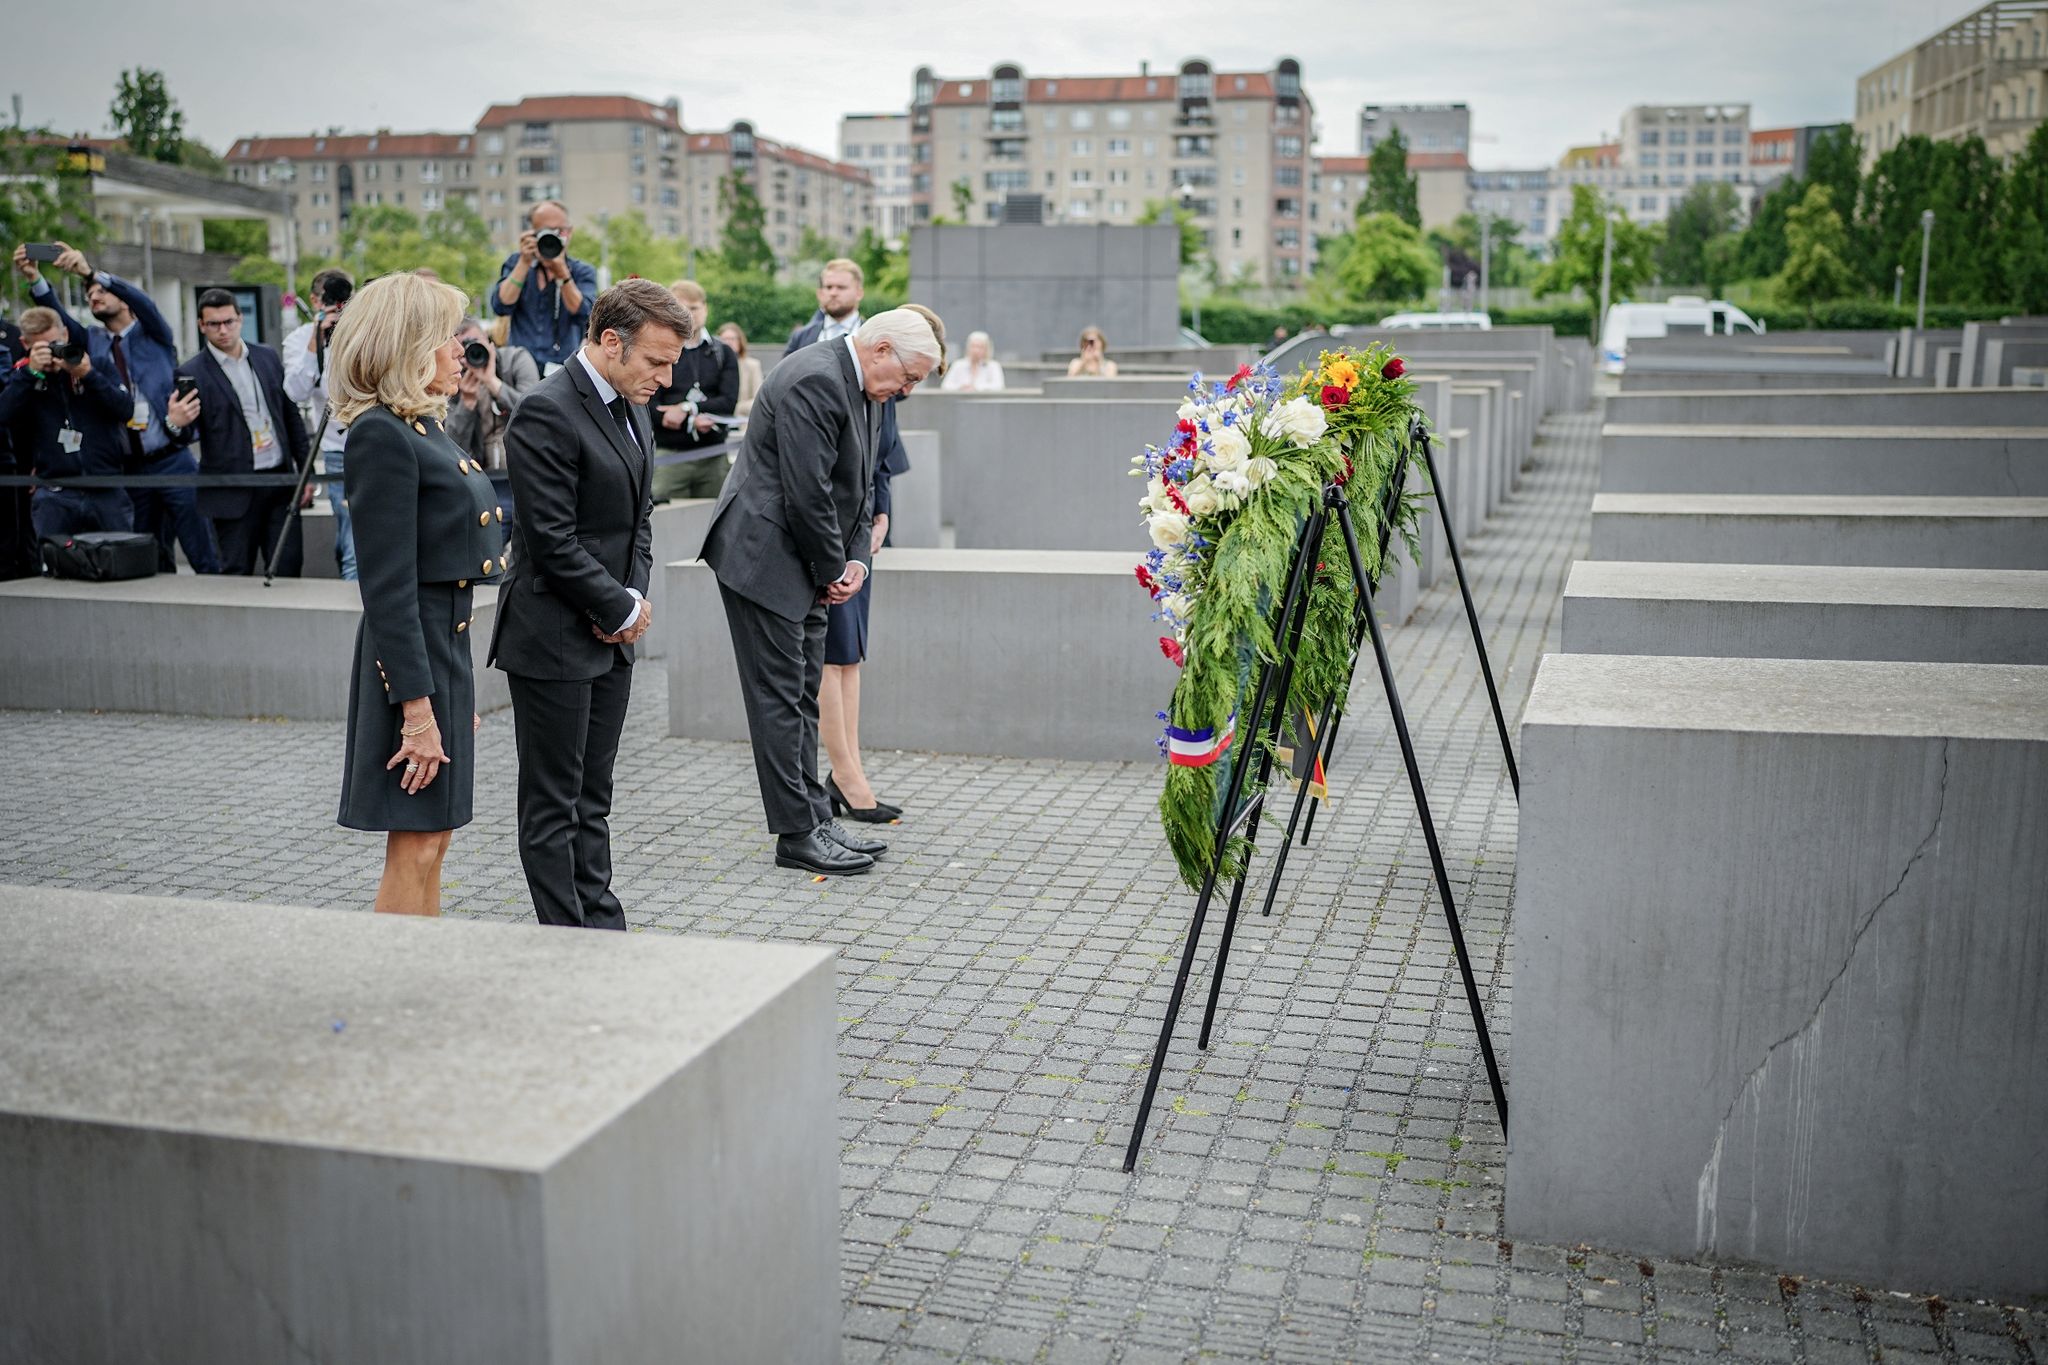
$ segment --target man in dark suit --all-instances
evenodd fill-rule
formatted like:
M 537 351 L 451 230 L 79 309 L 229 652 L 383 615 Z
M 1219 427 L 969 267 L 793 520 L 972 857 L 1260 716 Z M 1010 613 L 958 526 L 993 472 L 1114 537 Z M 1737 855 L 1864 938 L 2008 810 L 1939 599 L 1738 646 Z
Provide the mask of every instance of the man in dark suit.
M 858 263 L 845 257 L 827 262 L 821 269 L 817 294 L 819 307 L 810 320 L 792 332 L 785 349 L 785 357 L 823 340 L 835 340 L 853 333 L 863 321 L 859 308 L 864 298 L 864 272 Z M 899 435 L 896 402 L 892 399 L 884 409 L 877 450 L 878 464 L 891 480 L 908 472 L 911 467 L 906 448 Z
M 891 398 L 906 395 L 936 367 L 942 350 L 930 323 L 910 309 L 895 309 L 870 319 L 843 339 L 802 349 L 780 363 L 756 397 L 744 446 L 718 502 L 701 554 L 717 576 L 731 631 L 767 822 L 776 837 L 776 864 L 831 875 L 864 872 L 885 846 L 851 835 L 836 823 L 817 773 L 818 692 L 823 670 L 827 604 L 850 601 L 867 576 L 875 457 L 883 411 Z
M 200 440 L 200 474 L 296 474 L 307 454 L 309 440 L 299 408 L 284 393 L 282 360 L 273 349 L 242 340 L 240 305 L 228 291 L 213 289 L 199 296 L 199 325 L 204 342 L 199 352 L 178 367 L 176 375 L 197 382 L 198 418 L 193 426 L 166 425 L 172 441 L 181 445 Z M 252 575 L 285 537 L 272 570 L 277 576 L 298 577 L 302 566 L 301 538 L 289 483 L 273 487 L 199 487 L 198 510 L 210 520 L 219 547 L 222 573 Z
M 587 338 L 566 364 L 523 397 L 505 433 L 506 460 L 514 495 L 514 564 L 500 591 L 490 661 L 509 675 L 518 759 L 518 837 L 521 859 L 540 923 L 624 930 L 624 910 L 612 891 L 608 820 L 613 790 L 613 770 L 630 696 L 634 646 L 652 622 L 646 595 L 651 573 L 652 434 L 644 406 L 665 384 L 696 323 L 665 288 L 634 277 L 602 293 L 594 304 Z

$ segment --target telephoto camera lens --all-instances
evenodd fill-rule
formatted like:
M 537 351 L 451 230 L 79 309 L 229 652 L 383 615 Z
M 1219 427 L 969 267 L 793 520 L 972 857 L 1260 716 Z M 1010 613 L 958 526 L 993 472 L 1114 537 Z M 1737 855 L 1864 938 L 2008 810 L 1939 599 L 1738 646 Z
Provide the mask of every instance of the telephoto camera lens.
M 54 343 L 49 347 L 53 360 L 62 364 L 72 364 L 84 358 L 87 350 L 83 344 L 67 341 Z
M 544 259 L 552 260 L 561 256 L 565 249 L 563 240 L 557 231 L 550 229 L 543 229 L 536 233 L 536 248 L 539 256 Z
M 343 307 L 352 298 L 353 286 L 350 281 L 340 278 L 328 280 L 323 289 L 323 303 L 327 308 L 336 309 Z
M 489 365 L 491 358 L 489 350 L 482 342 L 471 340 L 464 344 L 464 359 L 470 368 L 482 369 Z

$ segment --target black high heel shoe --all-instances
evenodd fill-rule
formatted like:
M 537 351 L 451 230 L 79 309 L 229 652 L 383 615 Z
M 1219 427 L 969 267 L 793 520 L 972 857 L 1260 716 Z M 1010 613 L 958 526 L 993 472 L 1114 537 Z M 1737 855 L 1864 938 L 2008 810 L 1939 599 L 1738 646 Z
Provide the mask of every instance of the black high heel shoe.
M 836 777 L 828 774 L 825 785 L 832 808 L 835 815 L 843 814 L 854 820 L 867 823 L 886 823 L 901 818 L 902 808 L 877 801 L 873 807 L 862 808 L 853 806 L 846 798 L 836 782 Z

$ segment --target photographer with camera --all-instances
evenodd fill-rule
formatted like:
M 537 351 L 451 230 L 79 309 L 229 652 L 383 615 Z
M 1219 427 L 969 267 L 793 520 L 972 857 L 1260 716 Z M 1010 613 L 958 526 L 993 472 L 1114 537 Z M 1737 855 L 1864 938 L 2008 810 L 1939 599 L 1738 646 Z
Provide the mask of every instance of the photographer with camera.
M 566 361 L 579 347 L 598 288 L 595 267 L 570 255 L 567 248 L 574 232 L 563 205 L 548 199 L 536 205 L 529 215 L 529 229 L 520 237 L 519 248 L 505 261 L 497 288 L 490 297 L 493 313 L 511 318 L 508 343 L 527 350 L 545 375 Z
M 153 476 L 197 474 L 199 465 L 192 452 L 172 439 L 171 426 L 197 420 L 197 400 L 176 395 L 173 376 L 178 360 L 173 330 L 152 299 L 131 283 L 104 271 L 94 272 L 83 253 L 62 242 L 16 246 L 13 260 L 37 305 L 55 310 L 66 330 L 81 332 L 95 367 L 128 392 L 131 410 L 125 414 L 127 458 L 124 473 Z M 159 572 L 175 572 L 174 540 L 196 573 L 218 573 L 221 567 L 209 525 L 199 511 L 195 487 L 129 489 L 135 530 L 157 537 Z M 86 303 L 97 326 L 81 327 L 69 316 L 52 284 L 41 275 L 39 260 L 85 281 Z
M 123 474 L 129 451 L 127 422 L 134 403 L 108 372 L 93 365 L 82 329 L 67 323 L 54 309 L 38 306 L 26 310 L 18 321 L 24 355 L 8 372 L 0 392 L 0 427 L 6 427 L 16 458 L 40 479 L 56 481 L 69 477 L 116 477 Z M 127 493 L 118 488 L 90 489 L 67 488 L 53 484 L 34 489 L 29 510 L 36 537 L 62 537 L 84 531 L 132 531 L 133 513 Z
M 529 352 L 518 346 L 493 347 L 480 320 L 467 317 L 457 337 L 464 354 L 456 396 L 450 401 L 443 428 L 460 450 L 489 472 L 500 473 L 506 469 L 504 435 L 511 418 L 523 398 L 541 383 L 538 366 Z M 508 539 L 513 519 L 510 486 L 501 478 L 495 481 Z
M 314 275 L 308 290 L 316 309 L 314 318 L 289 334 L 282 345 L 285 396 L 300 406 L 311 405 L 315 426 L 327 409 L 326 353 L 333 332 L 353 294 L 354 283 L 348 272 L 330 267 Z M 357 576 L 353 529 L 343 484 L 347 430 L 330 419 L 321 433 L 318 456 L 335 525 L 335 552 L 340 578 L 353 581 Z

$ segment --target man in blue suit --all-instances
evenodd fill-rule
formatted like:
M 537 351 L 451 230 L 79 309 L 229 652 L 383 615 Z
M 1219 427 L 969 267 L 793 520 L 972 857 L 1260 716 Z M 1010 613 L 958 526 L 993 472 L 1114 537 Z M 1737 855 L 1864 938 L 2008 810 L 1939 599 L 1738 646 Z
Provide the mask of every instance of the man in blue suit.
M 150 296 L 129 282 L 103 271 L 94 272 L 81 252 L 58 241 L 62 253 L 54 266 L 86 279 L 86 301 L 97 326 L 79 328 L 66 311 L 58 295 L 20 245 L 15 249 L 16 268 L 29 280 L 34 303 L 55 310 L 68 330 L 82 331 L 95 368 L 124 388 L 132 401 L 127 423 L 125 473 L 145 475 L 192 475 L 199 470 L 194 454 L 170 435 L 171 424 L 190 425 L 197 417 L 197 401 L 175 397 L 176 342 L 171 328 Z M 159 570 L 175 571 L 174 537 L 196 573 L 218 573 L 220 565 L 209 526 L 199 511 L 195 487 L 130 489 L 135 530 L 159 537 Z
M 297 475 L 310 443 L 298 405 L 285 395 L 282 360 L 273 349 L 242 340 L 240 306 L 229 292 L 213 288 L 197 300 L 203 347 L 175 372 L 196 382 L 199 411 L 195 425 L 174 428 L 173 439 L 185 444 L 198 437 L 201 473 Z M 289 482 L 267 487 L 200 487 L 199 508 L 212 522 L 225 573 L 251 575 L 285 537 L 272 572 L 278 576 L 297 577 L 302 568 L 302 546 Z

